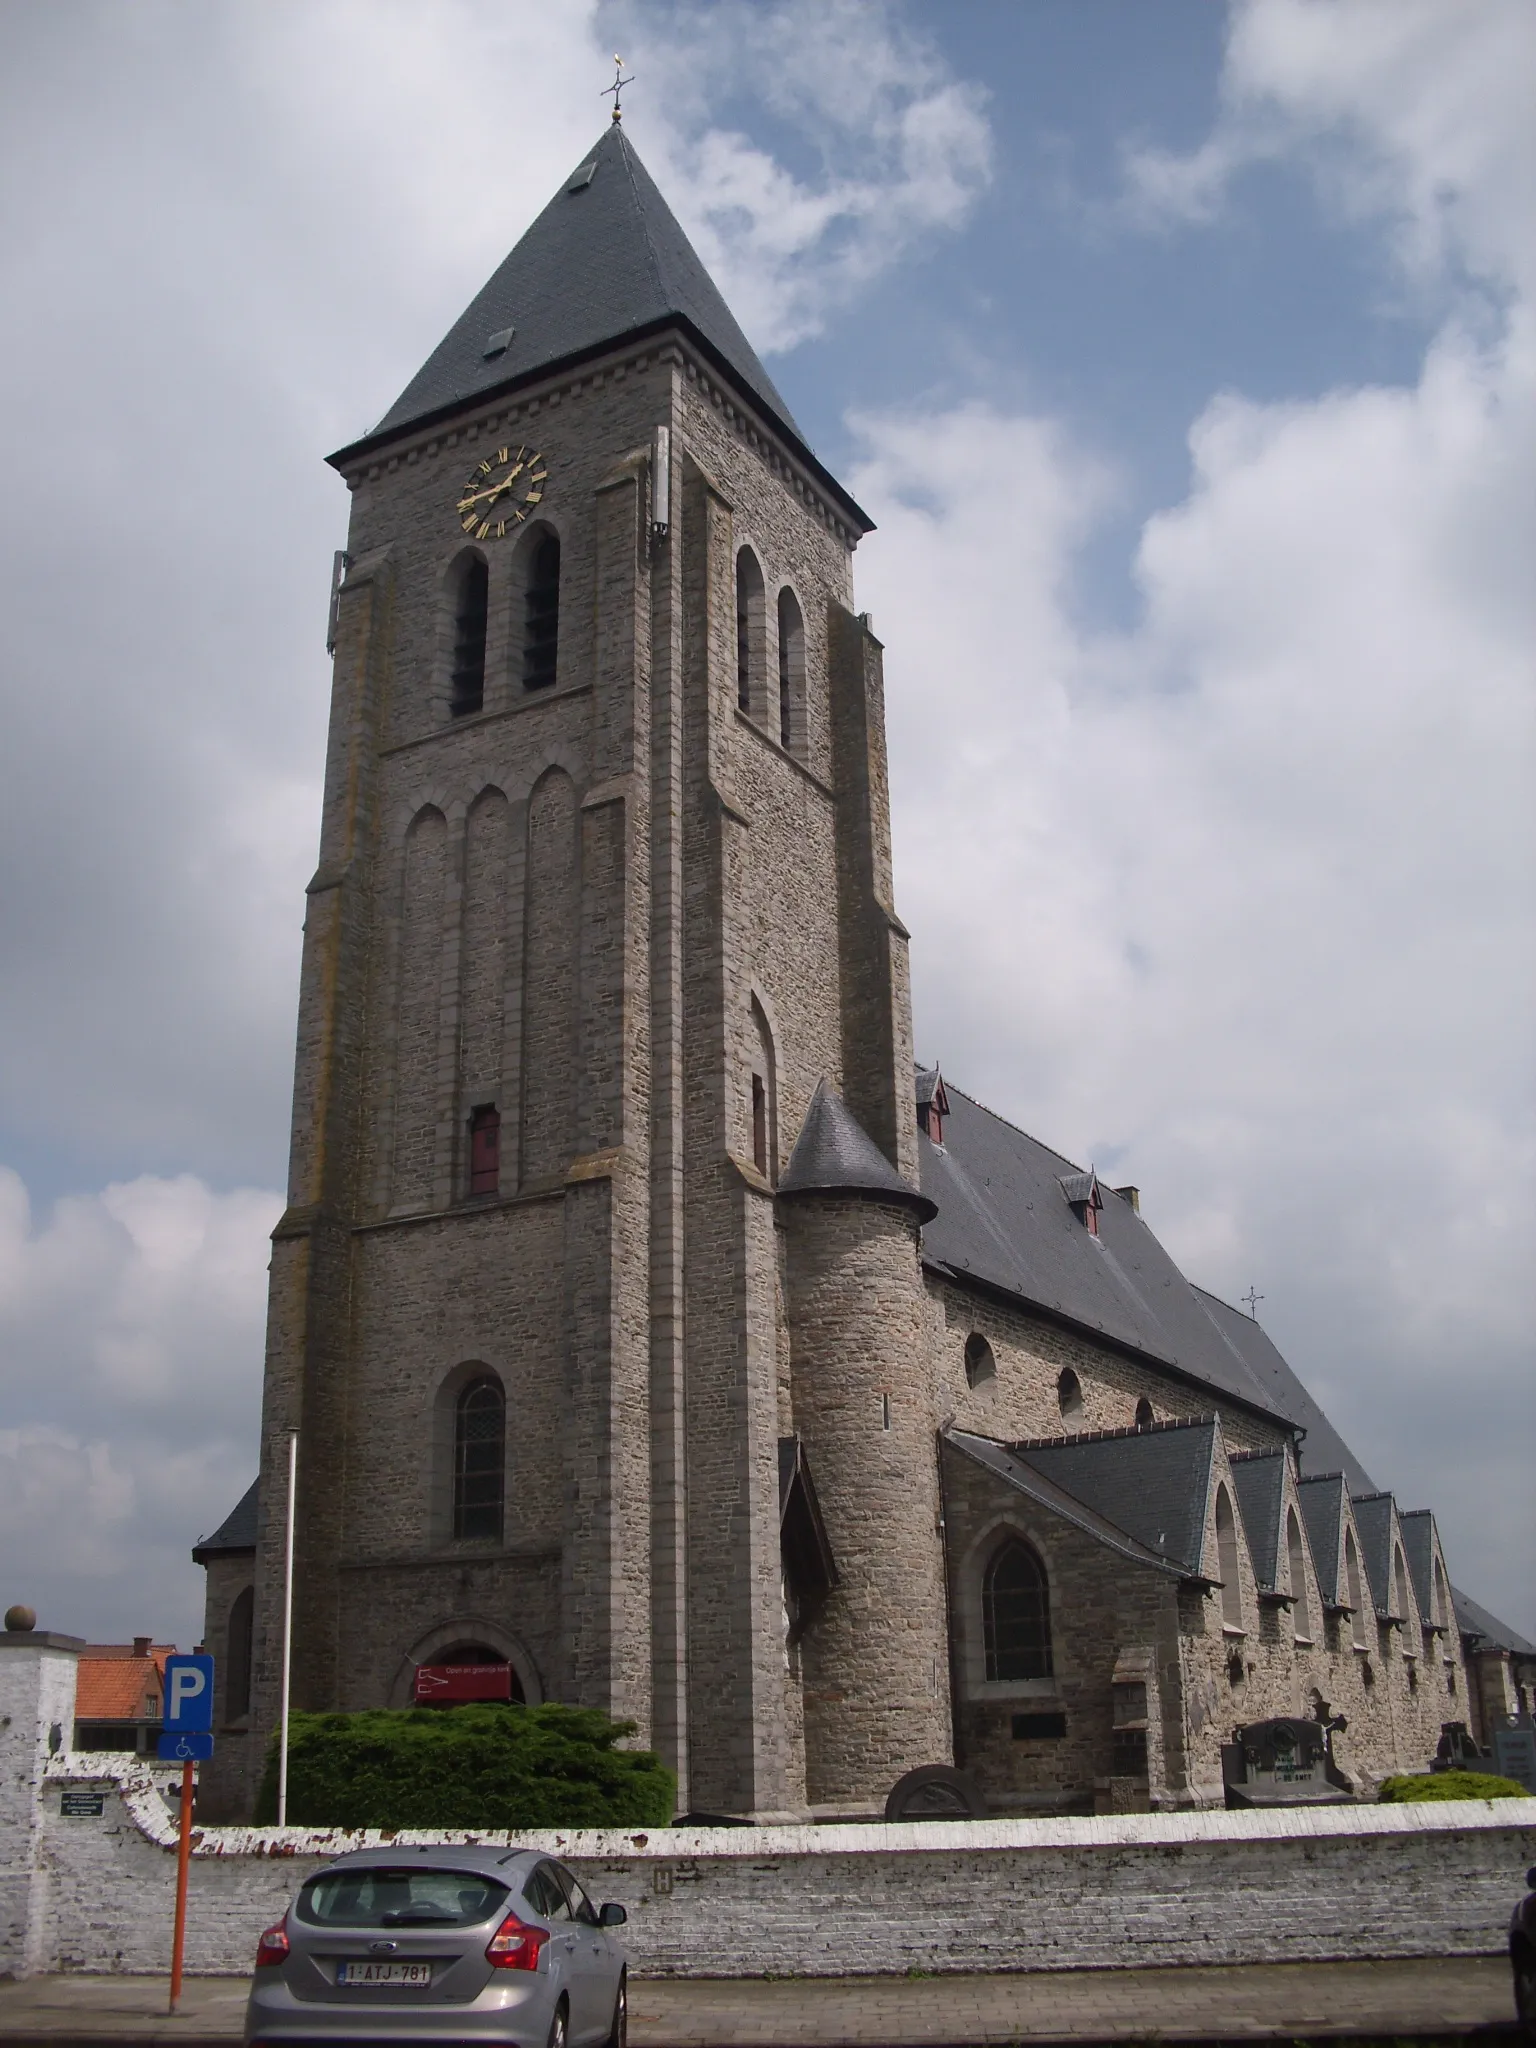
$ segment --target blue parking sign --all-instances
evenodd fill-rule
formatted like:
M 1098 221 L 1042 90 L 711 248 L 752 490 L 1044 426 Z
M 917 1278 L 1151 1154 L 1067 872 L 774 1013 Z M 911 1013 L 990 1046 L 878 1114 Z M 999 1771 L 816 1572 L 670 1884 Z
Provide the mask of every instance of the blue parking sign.
M 214 1695 L 214 1658 L 206 1654 L 173 1654 L 167 1658 L 164 1670 L 161 1758 L 183 1758 L 211 1755 Z M 174 1738 L 202 1736 L 209 1746 L 205 1749 L 177 1747 Z

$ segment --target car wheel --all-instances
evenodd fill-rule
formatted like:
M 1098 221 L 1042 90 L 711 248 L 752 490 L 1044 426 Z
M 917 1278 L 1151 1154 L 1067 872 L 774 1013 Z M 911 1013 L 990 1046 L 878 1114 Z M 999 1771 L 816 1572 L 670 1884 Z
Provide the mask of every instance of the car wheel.
M 563 2000 L 556 2010 L 548 2037 L 547 2048 L 567 2048 L 567 2011 Z
M 611 2028 L 604 2048 L 627 2048 L 627 1973 L 621 1971 Z

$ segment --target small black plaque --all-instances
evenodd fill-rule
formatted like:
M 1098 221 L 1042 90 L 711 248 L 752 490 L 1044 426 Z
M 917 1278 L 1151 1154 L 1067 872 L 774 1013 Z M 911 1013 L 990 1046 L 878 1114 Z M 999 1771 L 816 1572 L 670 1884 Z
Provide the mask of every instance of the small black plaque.
M 101 1818 L 104 1813 L 106 1794 L 102 1791 L 65 1790 L 61 1795 L 60 1816 L 71 1818 Z
M 1066 1715 L 1061 1712 L 1016 1713 L 1012 1717 L 1012 1738 L 1017 1740 L 1063 1739 L 1066 1735 Z

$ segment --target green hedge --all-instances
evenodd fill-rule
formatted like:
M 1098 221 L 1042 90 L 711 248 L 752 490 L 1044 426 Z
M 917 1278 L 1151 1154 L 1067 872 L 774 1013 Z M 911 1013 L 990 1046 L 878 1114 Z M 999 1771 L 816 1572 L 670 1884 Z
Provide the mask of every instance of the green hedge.
M 1384 1780 L 1378 1797 L 1382 1803 L 1407 1803 L 1470 1799 L 1521 1798 L 1529 1796 L 1520 1784 L 1501 1776 L 1460 1770 L 1439 1773 L 1394 1776 Z
M 675 1779 L 652 1752 L 617 1748 L 635 1724 L 610 1721 L 601 1711 L 548 1704 L 530 1708 L 495 1704 L 467 1704 L 449 1709 L 376 1710 L 349 1714 L 296 1713 L 291 1717 L 287 1817 L 290 1824 L 390 1828 L 466 1828 L 496 1830 L 548 1827 L 668 1825 L 674 1813 Z M 277 1744 L 273 1739 L 256 1808 L 258 1825 L 276 1820 Z

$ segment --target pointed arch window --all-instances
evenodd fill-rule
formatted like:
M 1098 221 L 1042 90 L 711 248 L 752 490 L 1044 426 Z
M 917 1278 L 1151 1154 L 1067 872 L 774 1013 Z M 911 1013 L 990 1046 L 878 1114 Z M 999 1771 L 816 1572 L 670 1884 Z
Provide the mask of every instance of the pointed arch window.
M 535 690 L 553 686 L 557 677 L 561 545 L 554 534 L 546 534 L 535 543 L 529 566 L 525 597 L 525 620 L 523 666 L 524 689 Z
M 500 1150 L 501 1120 L 499 1112 L 494 1105 L 482 1105 L 473 1111 L 470 1122 L 470 1164 L 469 1191 L 472 1196 L 496 1195 L 500 1187 Z
M 1068 1367 L 1063 1369 L 1058 1378 L 1058 1404 L 1062 1420 L 1070 1430 L 1081 1424 L 1084 1416 L 1084 1401 L 1081 1383 L 1077 1373 Z
M 751 549 L 743 546 L 738 552 L 736 565 L 737 659 L 737 705 L 742 712 L 753 715 L 763 693 L 765 585 L 761 569 Z
M 465 559 L 458 572 L 455 592 L 450 711 L 456 718 L 481 711 L 484 700 L 489 583 L 487 563 L 476 555 Z
M 1358 1649 L 1366 1648 L 1365 1623 L 1360 1566 L 1353 1530 L 1346 1529 L 1344 1545 L 1347 1593 L 1351 1614 L 1352 1646 Z
M 502 1533 L 504 1493 L 505 1397 L 497 1377 L 486 1373 L 470 1381 L 459 1394 L 455 1410 L 453 1531 L 456 1539 L 499 1539 Z
M 1135 1412 L 1135 1426 L 1139 1429 L 1150 1428 L 1155 1420 L 1155 1413 L 1152 1404 L 1148 1398 L 1144 1396 L 1137 1400 Z
M 1215 1527 L 1217 1540 L 1218 1568 L 1222 1583 L 1222 1613 L 1224 1627 L 1240 1631 L 1243 1627 L 1243 1608 L 1240 1578 L 1239 1553 L 1235 1516 L 1228 1490 L 1224 1485 L 1217 1488 L 1215 1507 Z
M 1018 1538 L 1010 1537 L 994 1552 L 984 1574 L 982 1603 L 986 1674 L 988 1681 L 1014 1681 L 1052 1676 L 1053 1670 L 1047 1583 L 1042 1565 L 1033 1550 Z
M 778 599 L 778 709 L 780 742 L 787 751 L 799 751 L 803 722 L 805 660 L 803 619 L 794 593 L 787 586 L 780 591 Z
M 226 1631 L 225 1690 L 224 1713 L 226 1721 L 232 1722 L 246 1717 L 250 1710 L 252 1660 L 254 1625 L 254 1587 L 247 1586 L 237 1597 L 231 1607 Z
M 1294 1507 L 1287 1511 L 1287 1546 L 1292 1602 L 1292 1617 L 1294 1637 L 1299 1642 L 1310 1642 L 1312 1638 L 1311 1613 L 1306 1574 L 1305 1555 L 1300 1526 Z

